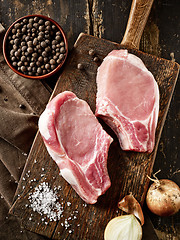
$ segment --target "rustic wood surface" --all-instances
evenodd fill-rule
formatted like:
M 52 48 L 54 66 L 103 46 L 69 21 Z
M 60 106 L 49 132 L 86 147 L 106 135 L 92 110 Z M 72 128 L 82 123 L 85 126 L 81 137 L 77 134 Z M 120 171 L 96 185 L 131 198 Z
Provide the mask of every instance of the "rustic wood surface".
M 147 67 L 153 74 L 158 83 L 160 91 L 160 106 L 159 119 L 156 134 L 156 144 L 154 150 L 151 154 L 145 153 L 126 152 L 121 150 L 117 139 L 109 128 L 103 124 L 105 129 L 110 133 L 115 140 L 111 145 L 108 160 L 108 169 L 112 185 L 105 195 L 101 196 L 96 205 L 89 205 L 84 209 L 83 202 L 66 182 L 62 178 L 58 176 L 58 170 L 56 165 L 52 163 L 52 159 L 48 154 L 42 139 L 39 133 L 38 134 L 32 148 L 27 161 L 27 165 L 21 179 L 18 190 L 19 197 L 16 201 L 11 209 L 12 213 L 20 218 L 27 229 L 44 235 L 53 239 L 58 239 L 60 235 L 62 239 L 71 239 L 88 240 L 103 239 L 104 229 L 108 222 L 114 217 L 120 214 L 117 207 L 118 200 L 131 192 L 141 204 L 143 204 L 149 181 L 146 175 L 151 175 L 153 165 L 157 149 L 160 136 L 176 81 L 179 68 L 178 64 L 143 53 L 137 50 L 132 50 L 128 50 L 141 58 Z M 97 68 L 105 56 L 113 49 L 120 49 L 122 46 L 112 42 L 87 35 L 81 34 L 76 43 L 69 57 L 63 72 L 54 90 L 52 97 L 63 91 L 68 90 L 73 91 L 78 97 L 87 101 L 93 111 L 95 111 L 96 87 L 96 76 Z M 32 207 L 25 207 L 28 203 L 28 199 L 34 190 L 35 186 L 39 185 L 43 181 L 48 182 L 52 189 L 56 186 L 62 187 L 58 194 L 63 200 L 63 204 L 65 207 L 67 202 L 71 202 L 71 207 L 65 212 L 59 222 L 51 222 L 47 219 L 47 226 L 33 211 Z M 71 221 L 71 225 L 67 230 L 61 225 L 70 215 L 71 211 L 78 211 L 78 213 L 76 221 Z M 89 55 L 89 49 L 94 49 L 100 62 L 94 62 L 93 57 Z M 76 68 L 78 63 L 82 63 L 84 67 L 83 71 Z M 32 221 L 26 221 L 31 217 Z M 27 178 L 29 170 L 30 176 Z M 41 177 L 45 172 L 45 176 Z M 71 235 L 68 231 L 72 231 Z
M 97 0 L 50 0 L 46 1 L 40 0 L 15 0 L 0 1 L 0 19 L 6 30 L 13 21 L 22 16 L 33 13 L 48 15 L 58 22 L 63 28 L 67 34 L 70 50 L 80 32 L 85 32 L 90 34 L 117 42 L 121 42 L 122 38 L 124 34 L 131 4 L 131 0 L 113 0 L 109 1 Z M 140 43 L 140 50 L 163 58 L 175 60 L 180 63 L 179 45 L 180 39 L 180 5 L 178 0 L 155 0 Z M 178 160 L 179 138 L 179 92 L 180 86 L 178 80 L 167 117 L 161 137 L 158 149 L 153 172 L 162 169 L 158 176 L 160 178 L 168 178 L 173 180 L 180 185 L 180 179 L 177 172 L 180 167 Z M 161 218 L 152 214 L 147 211 L 150 216 L 156 230 L 160 239 L 178 239 L 179 225 L 180 221 L 178 215 L 166 218 Z M 47 80 L 48 84 L 53 88 L 58 76 Z

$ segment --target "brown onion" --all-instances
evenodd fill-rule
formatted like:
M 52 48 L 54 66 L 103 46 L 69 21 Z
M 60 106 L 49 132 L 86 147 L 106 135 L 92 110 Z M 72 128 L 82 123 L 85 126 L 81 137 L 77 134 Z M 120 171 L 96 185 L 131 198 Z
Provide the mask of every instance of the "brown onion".
M 167 179 L 163 179 L 159 180 L 157 179 L 152 181 L 154 181 L 154 182 L 150 187 L 147 193 L 146 200 L 147 205 L 151 212 L 152 212 L 157 215 L 162 216 L 169 216 L 174 214 L 178 212 L 180 208 L 180 189 L 178 185 L 172 181 Z

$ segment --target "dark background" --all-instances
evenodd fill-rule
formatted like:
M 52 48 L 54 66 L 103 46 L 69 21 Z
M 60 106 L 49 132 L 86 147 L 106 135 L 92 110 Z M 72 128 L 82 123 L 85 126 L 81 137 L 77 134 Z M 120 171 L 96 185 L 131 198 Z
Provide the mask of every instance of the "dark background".
M 131 4 L 131 0 L 49 0 L 45 1 L 41 0 L 0 0 L 0 21 L 6 29 L 19 17 L 30 14 L 41 14 L 49 16 L 59 23 L 63 28 L 67 36 L 70 50 L 74 43 L 80 32 L 87 33 L 116 42 L 121 42 L 126 26 Z M 140 44 L 140 50 L 164 58 L 171 60 L 175 58 L 176 62 L 180 63 L 180 0 L 155 0 L 146 26 Z M 179 132 L 180 114 L 179 95 L 180 85 L 178 80 L 161 137 L 153 171 L 154 173 L 160 169 L 162 171 L 158 174 L 158 178 L 166 178 L 171 179 L 180 185 L 180 172 L 180 164 L 178 161 L 178 153 L 180 141 Z M 156 216 L 148 212 L 155 228 L 160 239 L 178 239 L 178 232 L 180 235 L 180 223 L 179 214 L 172 217 L 162 218 Z M 58 76 L 46 80 L 52 89 L 53 88 Z

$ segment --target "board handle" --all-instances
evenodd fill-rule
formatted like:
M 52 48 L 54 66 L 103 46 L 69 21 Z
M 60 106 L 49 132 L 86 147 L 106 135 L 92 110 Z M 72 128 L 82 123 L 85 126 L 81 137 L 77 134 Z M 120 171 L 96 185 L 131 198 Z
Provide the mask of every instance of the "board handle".
M 151 9 L 153 2 L 153 0 L 133 0 L 127 25 L 125 33 L 122 41 L 121 44 L 131 48 L 134 48 L 139 49 L 140 40 L 145 26 Z

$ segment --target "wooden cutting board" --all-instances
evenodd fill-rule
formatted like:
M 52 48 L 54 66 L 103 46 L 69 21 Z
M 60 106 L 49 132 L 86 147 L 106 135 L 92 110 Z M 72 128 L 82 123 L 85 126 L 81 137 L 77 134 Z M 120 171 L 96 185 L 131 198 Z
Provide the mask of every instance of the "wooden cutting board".
M 104 195 L 99 198 L 97 203 L 93 205 L 89 205 L 85 204 L 67 182 L 60 176 L 58 167 L 48 154 L 42 139 L 38 131 L 35 139 L 20 181 L 18 187 L 16 198 L 10 212 L 20 218 L 24 227 L 29 230 L 43 235 L 53 239 L 90 240 L 103 239 L 104 230 L 107 224 L 112 218 L 121 214 L 117 207 L 118 200 L 131 192 L 140 203 L 143 204 L 148 186 L 149 182 L 147 175 L 151 175 L 160 137 L 167 113 L 178 75 L 179 67 L 177 63 L 146 54 L 132 47 L 138 47 L 141 33 L 134 38 L 130 38 L 134 34 L 129 21 L 127 31 L 123 40 L 123 45 L 108 41 L 84 34 L 80 34 L 69 56 L 62 74 L 56 86 L 51 98 L 63 91 L 68 90 L 73 91 L 78 97 L 87 101 L 94 113 L 95 110 L 96 92 L 96 72 L 103 59 L 108 53 L 114 49 L 120 49 L 127 47 L 128 51 L 140 57 L 147 67 L 153 74 L 158 84 L 160 92 L 160 105 L 159 118 L 156 133 L 156 138 L 154 151 L 150 154 L 146 153 L 126 152 L 121 150 L 117 138 L 110 128 L 100 121 L 105 129 L 114 139 L 109 151 L 108 162 L 108 170 L 112 185 Z M 36 187 L 44 182 L 47 183 L 52 190 L 57 192 L 58 200 L 63 208 L 63 213 L 59 221 L 51 221 L 44 215 L 42 216 L 31 208 L 29 198 Z M 132 13 L 133 8 L 142 11 L 146 18 L 153 1 L 137 0 L 139 1 L 133 1 L 130 17 L 132 21 L 132 16 L 136 16 L 136 21 L 139 15 Z M 145 14 L 142 5 L 140 9 L 136 3 L 143 3 L 146 2 L 151 2 Z M 95 56 L 88 55 L 91 49 L 95 50 Z M 76 67 L 80 63 L 83 67 L 82 71 Z M 146 21 L 142 23 L 142 19 L 138 18 L 141 23 L 143 29 Z M 99 61 L 95 61 L 94 57 L 98 57 Z

